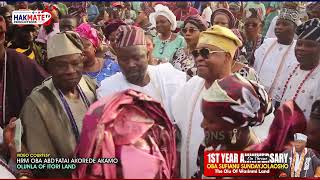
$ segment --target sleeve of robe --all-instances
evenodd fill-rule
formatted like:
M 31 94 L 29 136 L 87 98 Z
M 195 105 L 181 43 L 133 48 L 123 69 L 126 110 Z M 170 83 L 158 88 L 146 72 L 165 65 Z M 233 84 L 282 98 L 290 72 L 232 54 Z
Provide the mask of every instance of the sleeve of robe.
M 290 177 L 291 166 L 291 162 L 292 164 L 290 157 L 291 159 L 291 148 L 290 150 L 286 150 L 282 153 L 287 153 L 288 154 L 287 161 L 288 165 L 289 165 L 287 169 L 282 169 L 281 172 L 284 172 L 286 175 L 286 177 Z
M 47 129 L 49 127 L 46 127 L 43 120 L 44 118 L 42 114 L 41 115 L 36 105 L 32 100 L 32 99 L 28 97 L 25 103 L 21 112 L 20 117 L 22 122 L 23 128 L 22 142 L 26 147 L 29 153 L 45 153 L 56 154 L 56 150 L 55 152 L 54 146 L 49 136 Z
M 265 39 L 261 45 L 255 50 L 254 55 L 255 60 L 254 63 L 253 67 L 256 72 L 259 77 L 260 75 L 260 71 L 259 73 L 262 63 L 262 62 L 266 52 L 268 49 L 276 39 L 272 38 L 268 39 Z
M 316 174 L 320 172 L 317 172 L 317 168 L 319 167 L 320 169 L 320 160 L 316 155 L 312 149 L 311 156 L 312 162 L 312 166 L 314 169 L 313 170 Z

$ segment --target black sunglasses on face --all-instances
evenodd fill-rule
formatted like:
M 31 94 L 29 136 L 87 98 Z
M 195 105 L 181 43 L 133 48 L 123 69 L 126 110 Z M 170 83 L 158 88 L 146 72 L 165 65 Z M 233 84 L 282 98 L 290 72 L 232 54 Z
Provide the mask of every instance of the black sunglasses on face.
M 221 50 L 219 51 L 212 51 L 207 48 L 201 48 L 203 49 L 198 50 L 200 49 L 196 49 L 191 52 L 191 53 L 194 57 L 195 58 L 196 58 L 200 55 L 204 58 L 208 59 L 209 55 L 212 54 L 220 52 L 226 52 Z

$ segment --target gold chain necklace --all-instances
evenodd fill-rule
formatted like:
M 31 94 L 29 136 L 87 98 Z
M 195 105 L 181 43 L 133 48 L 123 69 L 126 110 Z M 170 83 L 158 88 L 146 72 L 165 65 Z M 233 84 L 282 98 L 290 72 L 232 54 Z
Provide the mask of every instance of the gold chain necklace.
M 305 156 L 307 152 L 306 153 L 304 148 L 301 154 L 301 158 L 299 162 L 299 166 L 297 172 L 295 172 L 295 163 L 297 156 L 297 152 L 296 154 L 295 148 L 293 151 L 294 155 L 291 166 L 291 177 L 300 177 L 301 170 L 303 165 Z

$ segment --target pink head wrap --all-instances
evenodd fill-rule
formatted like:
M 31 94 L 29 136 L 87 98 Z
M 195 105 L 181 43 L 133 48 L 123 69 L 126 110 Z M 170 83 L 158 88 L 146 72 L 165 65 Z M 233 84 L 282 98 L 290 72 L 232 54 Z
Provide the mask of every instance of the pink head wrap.
M 89 40 L 94 46 L 96 49 L 99 46 L 100 42 L 97 31 L 88 24 L 87 23 L 83 23 L 77 27 L 75 31 L 79 34 L 81 38 L 84 38 Z

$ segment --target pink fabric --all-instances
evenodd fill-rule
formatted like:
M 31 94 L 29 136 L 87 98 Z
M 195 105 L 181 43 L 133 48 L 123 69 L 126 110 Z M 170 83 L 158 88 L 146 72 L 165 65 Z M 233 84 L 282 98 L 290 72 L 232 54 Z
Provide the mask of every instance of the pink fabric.
M 154 101 L 149 97 L 141 93 L 131 90 L 127 90 L 102 99 L 91 105 L 85 117 L 79 145 L 77 147 L 76 153 L 77 157 L 86 158 L 111 158 L 115 157 L 120 158 L 121 166 L 117 165 L 103 164 L 94 164 L 92 167 L 87 164 L 81 164 L 73 173 L 73 178 L 102 178 L 106 179 L 125 178 L 165 178 L 167 179 L 172 178 L 175 171 L 176 157 L 175 130 L 164 110 L 159 103 Z M 147 144 L 150 149 L 149 152 L 138 147 L 135 143 L 139 139 L 143 139 Z
M 77 27 L 75 31 L 80 35 L 80 37 L 87 39 L 93 44 L 96 49 L 99 46 L 100 42 L 97 31 L 88 24 L 87 23 L 83 23 L 81 24 Z
M 155 156 L 150 155 L 138 149 L 131 145 L 127 146 L 123 146 L 121 155 L 122 153 L 121 160 L 122 158 L 123 178 L 126 179 L 140 179 L 142 174 L 144 174 L 144 178 L 147 179 L 153 179 L 157 177 L 161 163 L 161 160 Z M 141 168 L 141 166 L 131 164 L 133 163 L 131 162 L 143 162 L 148 165 L 144 167 L 146 168 Z
M 115 144 L 117 145 L 128 144 L 132 144 L 152 127 L 154 123 L 152 122 L 141 122 L 141 119 L 148 119 L 148 116 L 143 111 L 139 109 L 134 106 L 130 107 L 124 107 L 121 114 L 118 115 L 117 119 L 118 120 L 114 122 L 114 133 L 117 134 L 117 139 L 116 137 Z M 132 117 L 130 119 L 126 118 L 128 117 Z

